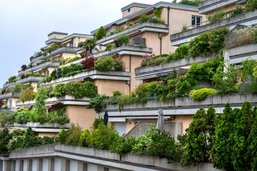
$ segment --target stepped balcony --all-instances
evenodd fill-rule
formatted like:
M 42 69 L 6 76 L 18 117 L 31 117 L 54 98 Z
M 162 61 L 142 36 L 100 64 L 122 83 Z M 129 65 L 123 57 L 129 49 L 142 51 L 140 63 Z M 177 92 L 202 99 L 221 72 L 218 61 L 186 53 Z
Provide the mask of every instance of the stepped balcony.
M 156 66 L 152 66 L 140 67 L 135 70 L 136 76 L 135 78 L 139 80 L 143 80 L 148 79 L 158 78 L 162 76 L 166 76 L 172 73 L 174 70 L 187 69 L 191 64 L 196 63 L 200 63 L 205 62 L 209 60 L 213 59 L 213 57 L 196 57 L 194 58 L 186 58 L 174 61 L 168 63 L 164 63 Z
M 44 60 L 49 59 L 49 58 L 62 53 L 75 53 L 81 48 L 75 47 L 63 47 L 59 48 L 53 51 L 49 54 L 45 56 L 43 55 L 33 59 L 32 62 L 32 63 L 37 62 L 41 60 Z
M 181 44 L 185 43 L 189 41 L 193 38 L 201 34 L 209 31 L 215 29 L 223 27 L 228 27 L 231 29 L 237 25 L 248 25 L 246 26 L 257 24 L 257 10 L 256 10 L 252 12 L 248 12 L 235 16 L 236 17 L 227 18 L 217 22 L 205 24 L 206 25 L 201 25 L 195 28 L 188 29 L 187 31 L 179 32 L 171 35 L 170 37 L 171 43 L 173 46 L 177 46 Z
M 25 70 L 26 71 L 22 71 L 18 74 L 20 75 L 27 72 L 34 72 L 38 70 L 46 68 L 52 68 L 50 67 L 55 68 L 59 67 L 59 63 L 57 62 L 53 62 L 49 61 L 49 62 L 42 63 L 38 65 L 34 66 L 32 66 L 32 67 Z
M 14 98 L 19 98 L 20 93 L 16 92 L 10 92 L 12 93 L 8 93 L 6 94 L 0 95 L 0 100 Z
M 135 35 L 140 33 L 149 31 L 150 32 L 164 33 L 167 34 L 169 33 L 169 29 L 167 25 L 163 24 L 149 23 L 143 23 L 138 25 L 125 29 L 127 30 L 125 30 L 120 32 L 112 35 L 110 35 L 96 42 L 97 44 L 101 44 L 105 45 L 112 42 L 120 36 L 122 35 L 126 35 L 130 36 Z

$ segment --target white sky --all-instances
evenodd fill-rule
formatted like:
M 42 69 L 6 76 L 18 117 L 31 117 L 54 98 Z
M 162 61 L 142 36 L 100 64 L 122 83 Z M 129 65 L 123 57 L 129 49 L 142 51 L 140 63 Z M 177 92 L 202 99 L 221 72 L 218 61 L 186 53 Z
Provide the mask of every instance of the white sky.
M 47 38 L 47 34 L 53 31 L 58 31 L 70 33 L 88 33 L 102 25 L 107 24 L 117 19 L 121 18 L 121 7 L 136 1 L 132 0 L 56 0 L 0 0 L 0 86 L 12 75 L 16 75 L 21 65 L 29 63 L 29 57 L 33 55 L 35 51 L 43 47 Z M 136 2 L 153 4 L 159 2 L 156 0 L 137 0 Z

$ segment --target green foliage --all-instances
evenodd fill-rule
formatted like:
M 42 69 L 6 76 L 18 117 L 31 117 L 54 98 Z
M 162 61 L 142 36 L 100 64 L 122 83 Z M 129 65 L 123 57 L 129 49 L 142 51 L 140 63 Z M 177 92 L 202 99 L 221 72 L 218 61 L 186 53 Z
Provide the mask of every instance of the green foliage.
M 178 157 L 177 150 L 174 138 L 168 133 L 154 128 L 155 127 L 152 127 L 146 131 L 146 133 L 139 137 L 137 141 L 134 145 L 133 147 L 133 151 L 134 153 L 147 155 L 156 156 L 163 158 L 167 158 L 171 160 L 176 161 L 177 157 Z
M 82 83 L 78 82 L 72 82 L 65 84 L 59 84 L 54 87 L 53 91 L 53 95 L 56 97 L 62 97 L 66 95 L 68 95 L 72 96 L 77 99 L 85 97 L 91 98 L 96 96 L 97 94 L 97 89 L 94 83 L 93 83 L 89 81 L 86 81 Z
M 106 101 L 108 97 L 106 96 L 96 96 L 92 98 L 91 98 L 88 106 L 86 106 L 90 109 L 94 109 L 97 113 L 98 111 L 98 113 L 102 111 L 102 109 L 106 107 Z
M 244 8 L 240 7 L 238 7 L 234 10 L 233 10 L 230 16 L 230 17 L 234 17 L 238 15 L 243 14 L 245 12 Z
M 16 76 L 12 76 L 8 78 L 8 83 L 12 83 L 16 82 Z
M 200 4 L 201 0 L 182 0 L 178 3 L 181 4 L 185 5 L 198 6 Z
M 15 119 L 15 117 L 13 113 L 4 112 L 0 112 L 0 123 L 2 127 L 5 127 L 7 125 L 13 124 Z
M 122 35 L 118 37 L 115 41 L 115 45 L 116 47 L 120 47 L 126 45 L 129 41 L 129 37 L 126 35 Z
M 247 0 L 246 10 L 247 9 L 249 11 L 255 11 L 253 10 L 257 9 L 257 1 L 255 0 Z
M 33 132 L 31 128 L 28 128 L 25 133 L 24 135 L 13 136 L 13 139 L 9 141 L 8 146 L 8 150 L 11 151 L 15 150 L 16 149 L 22 149 L 29 148 L 33 147 L 38 146 L 49 144 L 53 144 L 55 142 L 54 138 L 46 137 L 37 137 L 34 132 Z
M 24 124 L 28 122 L 29 120 L 29 111 L 30 113 L 29 109 L 25 108 L 26 109 L 21 109 L 17 110 L 17 112 L 15 114 L 15 121 L 21 124 Z
M 75 57 L 63 59 L 60 63 L 62 65 L 64 65 L 70 63 L 74 61 L 76 61 L 82 58 L 79 56 L 75 56 Z
M 59 78 L 73 76 L 77 74 L 85 71 L 83 67 L 81 66 L 83 65 L 77 64 L 70 64 L 72 65 L 61 67 L 60 67 L 54 70 L 50 75 L 50 79 L 48 81 L 54 80 Z
M 95 69 L 98 71 L 104 72 L 117 71 L 123 71 L 123 65 L 122 61 L 115 59 L 111 57 L 106 57 L 102 58 L 99 58 L 95 63 Z
M 209 162 L 211 157 L 209 153 L 212 147 L 212 140 L 214 132 L 214 130 L 215 110 L 213 108 L 209 108 L 207 112 L 203 109 L 198 110 L 195 115 L 194 114 L 193 120 L 190 124 L 188 129 L 186 129 L 186 134 L 180 137 L 179 138 L 181 145 L 181 151 L 182 155 L 181 157 L 181 161 L 180 161 L 182 165 L 190 165 L 194 164 L 195 165 L 200 162 Z
M 141 67 L 147 66 L 158 65 L 162 63 L 168 62 L 167 61 L 168 59 L 168 55 L 166 54 L 162 54 L 164 55 L 161 55 L 153 57 L 148 57 L 142 61 L 144 62 L 141 63 Z
M 208 16 L 208 20 L 210 23 L 214 23 L 220 21 L 225 18 L 225 12 L 223 11 L 219 11 L 215 12 L 213 15 Z
M 146 13 L 142 13 L 139 18 L 139 22 L 142 23 L 148 22 L 149 20 L 149 18 Z
M 95 35 L 96 40 L 99 40 L 105 37 L 106 35 L 106 31 L 104 27 L 102 25 L 97 31 Z
M 96 38 L 91 38 L 84 41 L 85 42 L 80 42 L 79 47 L 81 47 L 85 49 L 87 54 L 92 54 L 92 52 L 96 45 Z
M 55 50 L 56 50 L 61 47 L 61 43 L 52 43 L 54 44 L 50 44 L 52 45 L 48 47 L 45 51 L 45 52 L 50 53 L 54 51 Z
M 91 140 L 91 132 L 89 130 L 86 130 L 82 131 L 82 132 L 80 136 L 79 142 L 80 146 L 87 147 L 89 147 Z
M 97 129 L 93 129 L 91 138 L 91 142 L 90 146 L 94 147 L 95 148 L 103 149 L 108 150 L 113 143 L 117 140 L 119 136 L 117 132 L 114 128 L 115 127 L 110 126 L 106 126 L 102 124 L 100 124 Z
M 10 136 L 8 129 L 2 129 L 4 130 L 0 131 L 0 154 L 7 154 L 8 152 L 8 148 L 7 146 L 11 138 L 11 134 Z
M 67 130 L 63 130 L 59 136 L 59 141 L 64 144 L 69 145 L 75 146 L 79 145 L 80 140 L 80 136 L 82 132 L 82 129 L 78 126 L 72 125 L 70 129 L 66 131 Z
M 192 90 L 190 91 L 189 96 L 193 99 L 199 101 L 203 100 L 209 96 L 212 96 L 217 94 L 218 92 L 218 91 L 212 88 L 200 88 L 202 89 Z
M 215 54 L 220 51 L 224 48 L 224 42 L 225 36 L 228 32 L 228 29 L 226 28 L 219 28 L 221 29 L 216 29 L 202 34 L 193 39 L 189 42 L 189 55 L 190 57 L 205 56 L 213 54 Z
M 21 99 L 19 100 L 23 102 L 27 101 L 30 101 L 34 99 L 35 98 L 35 94 L 36 94 L 34 91 L 34 89 L 31 85 L 27 87 L 22 89 L 21 90 L 19 99 Z
M 94 83 L 90 82 L 91 81 L 87 81 L 82 83 L 78 82 L 73 82 L 65 84 L 65 94 L 68 95 L 72 96 L 77 99 L 85 97 L 91 98 L 96 96 L 97 94 L 97 89 Z
M 216 72 L 211 79 L 212 79 L 213 83 L 219 92 L 219 93 L 224 94 L 229 94 L 234 93 L 238 91 L 238 85 L 236 84 L 237 78 L 237 73 L 234 67 L 232 66 L 227 67 L 225 72 L 223 71 L 224 69 L 223 65 L 219 66 Z
M 114 153 L 123 154 L 124 154 L 128 153 L 132 151 L 133 147 L 136 143 L 136 139 L 133 137 L 127 137 L 129 138 L 122 137 L 118 137 L 116 141 L 110 146 L 110 151 Z

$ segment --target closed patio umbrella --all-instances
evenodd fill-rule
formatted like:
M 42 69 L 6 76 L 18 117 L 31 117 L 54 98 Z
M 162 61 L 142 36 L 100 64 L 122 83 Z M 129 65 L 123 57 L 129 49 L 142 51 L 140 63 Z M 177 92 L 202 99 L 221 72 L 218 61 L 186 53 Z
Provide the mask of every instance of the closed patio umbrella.
M 108 126 L 107 125 L 108 121 L 108 113 L 109 112 L 105 111 L 104 118 L 104 125 Z
M 164 121 L 163 110 L 161 109 L 159 109 L 158 114 L 158 118 L 156 128 L 160 130 L 161 131 L 165 130 L 164 129 Z

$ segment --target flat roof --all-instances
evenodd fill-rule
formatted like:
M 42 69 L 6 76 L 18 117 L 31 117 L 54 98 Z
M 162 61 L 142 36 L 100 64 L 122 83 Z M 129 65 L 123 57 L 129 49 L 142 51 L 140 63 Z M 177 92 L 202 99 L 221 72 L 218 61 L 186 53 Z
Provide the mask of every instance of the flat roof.
M 64 35 L 68 35 L 68 33 L 62 32 L 52 31 L 54 32 L 49 33 L 48 36 L 50 36 L 54 34 Z
M 122 8 L 121 9 L 122 12 L 127 10 L 133 7 L 138 7 L 145 8 L 151 6 L 150 4 L 147 4 L 134 2 L 130 4 L 125 6 Z
M 131 19 L 135 17 L 137 17 L 141 15 L 142 13 L 151 11 L 155 9 L 156 8 L 166 7 L 170 7 L 172 9 L 176 9 L 192 11 L 198 12 L 199 11 L 197 6 L 193 6 L 180 4 L 176 3 L 160 1 L 161 2 L 155 3 L 157 4 L 150 5 L 147 7 L 143 9 L 133 13 L 125 17 L 119 19 L 115 21 L 104 26 L 104 28 L 108 29 L 109 28 L 114 24 L 119 25 L 126 22 Z M 96 30 L 91 31 L 91 34 L 95 34 L 96 33 L 98 29 L 94 29 Z

